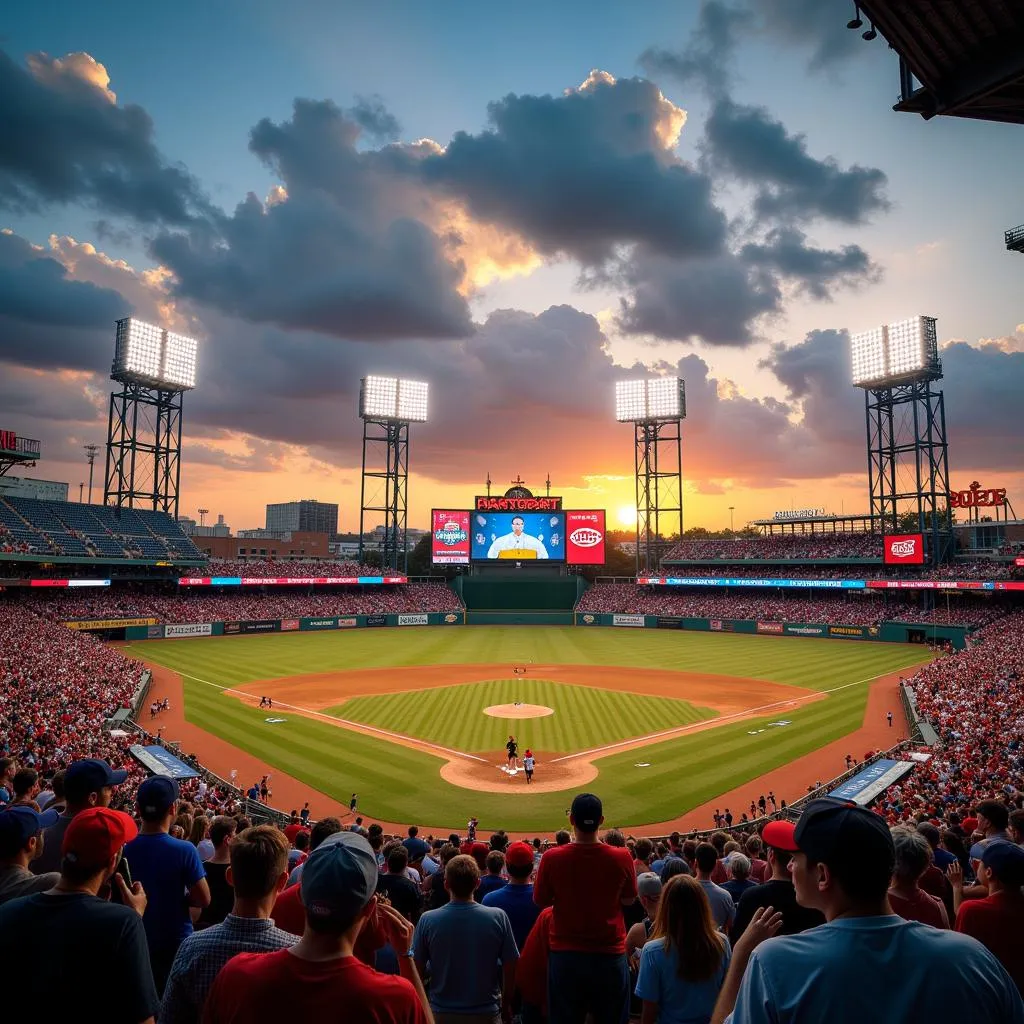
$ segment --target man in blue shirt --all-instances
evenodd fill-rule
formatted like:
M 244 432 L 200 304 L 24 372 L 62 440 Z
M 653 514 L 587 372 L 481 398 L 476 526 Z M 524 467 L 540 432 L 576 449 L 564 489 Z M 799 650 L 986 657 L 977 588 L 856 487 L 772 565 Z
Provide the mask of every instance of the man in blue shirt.
M 142 883 L 148 897 L 143 923 L 147 937 L 153 974 L 158 993 L 162 994 L 169 971 L 181 942 L 193 932 L 190 907 L 203 908 L 210 904 L 211 897 L 203 866 L 196 849 L 191 843 L 170 837 L 168 833 L 174 819 L 179 790 L 175 779 L 154 775 L 142 783 L 137 792 L 137 809 L 143 823 L 139 835 L 126 845 L 124 855 L 133 879 Z
M 821 910 L 827 923 L 796 935 L 768 938 L 782 924 L 780 915 L 766 928 L 769 912 L 760 909 L 738 943 L 712 1020 L 745 1024 L 809 1020 L 848 1024 L 964 1019 L 976 1024 L 1024 1024 L 1024 1003 L 1008 973 L 981 944 L 956 933 L 901 919 L 892 913 L 887 894 L 895 861 L 894 843 L 885 822 L 870 810 L 828 797 L 808 803 L 794 832 L 791 870 L 798 903 Z
M 533 849 L 525 842 L 511 843 L 505 855 L 505 865 L 509 880 L 508 884 L 484 896 L 481 903 L 486 907 L 496 907 L 504 910 L 510 921 L 517 948 L 522 951 L 528 935 L 540 913 L 540 909 L 533 900 L 533 887 L 530 880 L 533 869 Z
M 510 1019 L 515 967 L 519 954 L 508 918 L 503 910 L 475 903 L 473 897 L 479 878 L 479 869 L 474 859 L 467 855 L 458 855 L 445 868 L 445 886 L 451 899 L 444 907 L 424 913 L 416 928 L 413 943 L 415 959 L 421 975 L 430 967 L 430 1005 L 437 1020 L 469 1015 L 496 1022 L 500 1011 L 503 1019 Z
M 408 827 L 408 837 L 402 843 L 408 853 L 409 863 L 414 863 L 423 859 L 430 851 L 430 845 L 425 841 L 419 838 L 418 833 L 419 829 L 415 826 Z

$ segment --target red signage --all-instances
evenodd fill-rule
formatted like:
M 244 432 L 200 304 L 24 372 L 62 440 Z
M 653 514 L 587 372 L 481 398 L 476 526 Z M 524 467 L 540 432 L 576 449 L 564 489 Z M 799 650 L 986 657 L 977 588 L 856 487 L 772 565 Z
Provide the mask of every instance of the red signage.
M 923 535 L 918 533 L 906 535 L 889 535 L 884 538 L 884 564 L 924 564 L 924 554 Z
M 556 511 L 562 509 L 562 498 L 558 496 L 528 497 L 487 496 L 475 496 L 475 510 L 480 511 L 504 512 L 518 511 L 522 512 L 531 511 Z
M 1001 507 L 1006 505 L 1006 488 L 982 488 L 978 481 L 973 481 L 968 490 L 954 491 L 949 494 L 949 508 Z
M 433 564 L 450 565 L 469 565 L 471 544 L 470 531 L 470 512 L 466 510 L 457 511 L 436 509 L 432 511 L 431 530 L 431 558 Z
M 1024 557 L 1017 556 L 1014 560 L 1014 565 L 1017 567 L 1024 567 Z
M 605 510 L 590 510 L 586 511 L 566 511 L 566 562 L 571 565 L 603 565 L 605 561 Z
M 8 430 L 0 430 L 0 450 L 16 451 L 17 447 L 17 437 L 16 432 Z

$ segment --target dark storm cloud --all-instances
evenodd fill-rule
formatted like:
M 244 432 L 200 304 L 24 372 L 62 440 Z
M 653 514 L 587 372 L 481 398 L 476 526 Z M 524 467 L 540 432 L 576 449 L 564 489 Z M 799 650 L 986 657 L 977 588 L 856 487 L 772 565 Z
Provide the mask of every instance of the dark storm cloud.
M 392 141 L 400 135 L 401 127 L 397 119 L 385 106 L 379 96 L 358 96 L 354 105 L 348 111 L 349 117 L 361 128 L 368 138 L 377 141 Z
M 847 0 L 757 0 L 751 3 L 752 10 L 759 16 L 763 30 L 779 43 L 810 50 L 809 68 L 816 71 L 827 70 L 863 51 L 869 44 L 861 39 L 861 32 L 847 29 L 846 24 L 853 15 L 853 5 Z
M 715 103 L 705 126 L 706 163 L 717 172 L 753 186 L 758 190 L 754 203 L 756 214 L 786 222 L 796 222 L 820 217 L 849 224 L 862 224 L 873 214 L 890 208 L 885 193 L 887 177 L 880 169 L 855 165 L 844 170 L 832 157 L 820 160 L 809 155 L 805 137 L 792 134 L 764 108 L 737 104 L 728 98 Z
M 808 244 L 805 234 L 794 228 L 781 228 L 770 232 L 763 243 L 754 242 L 744 245 L 740 252 L 741 260 L 753 266 L 773 270 L 783 277 L 795 282 L 799 289 L 811 297 L 820 300 L 830 300 L 832 287 L 853 285 L 876 279 L 879 273 L 866 252 L 859 246 L 850 244 L 835 250 L 818 248 Z
M 711 0 L 701 5 L 698 23 L 685 46 L 678 51 L 654 47 L 649 48 L 640 56 L 640 63 L 651 76 L 666 75 L 683 85 L 696 84 L 714 95 L 723 93 L 728 87 L 731 74 L 730 64 L 738 41 L 738 35 L 753 22 L 752 12 L 743 8 Z
M 80 203 L 146 223 L 186 224 L 209 207 L 194 178 L 184 169 L 166 162 L 153 143 L 153 123 L 144 109 L 134 105 L 118 106 L 102 86 L 79 73 L 87 61 L 86 71 L 103 68 L 82 53 L 55 62 L 44 55 L 34 55 L 27 71 L 0 50 L 0 89 L 3 129 L 0 133 L 0 206 L 15 210 L 36 210 L 48 203 Z
M 584 86 L 560 96 L 509 95 L 487 107 L 491 128 L 477 134 L 458 132 L 444 152 L 424 158 L 420 170 L 424 180 L 464 203 L 475 217 L 520 231 L 545 253 L 572 255 L 586 263 L 603 261 L 617 244 L 642 243 L 654 251 L 680 256 L 717 254 L 725 243 L 726 225 L 724 214 L 712 204 L 710 180 L 669 154 L 678 130 L 671 123 L 683 114 L 667 102 L 653 83 L 637 78 L 614 81 L 607 76 L 592 74 Z

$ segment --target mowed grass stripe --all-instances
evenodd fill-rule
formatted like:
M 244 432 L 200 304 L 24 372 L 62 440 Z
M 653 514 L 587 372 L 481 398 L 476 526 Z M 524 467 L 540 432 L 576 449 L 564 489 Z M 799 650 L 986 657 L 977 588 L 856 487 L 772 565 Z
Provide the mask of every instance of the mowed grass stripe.
M 510 733 L 522 738 L 522 743 L 539 750 L 566 752 L 587 749 L 713 717 L 715 712 L 676 698 L 654 697 L 565 684 L 536 678 L 528 680 L 492 680 L 394 695 L 355 697 L 325 712 L 347 720 L 399 732 L 454 749 L 470 751 L 499 751 Z M 552 708 L 554 715 L 530 719 L 496 718 L 482 713 L 489 706 L 511 704 L 516 700 Z

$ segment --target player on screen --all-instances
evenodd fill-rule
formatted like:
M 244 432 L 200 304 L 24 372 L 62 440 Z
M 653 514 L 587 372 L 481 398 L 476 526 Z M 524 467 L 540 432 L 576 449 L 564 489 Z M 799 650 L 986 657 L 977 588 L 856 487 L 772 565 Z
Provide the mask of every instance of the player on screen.
M 549 556 L 546 548 L 540 540 L 524 533 L 525 521 L 522 516 L 516 515 L 511 519 L 512 532 L 496 538 L 489 548 L 487 558 L 492 559 L 500 557 L 500 552 L 530 550 L 535 552 L 538 559 L 547 559 Z

